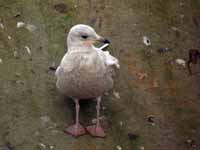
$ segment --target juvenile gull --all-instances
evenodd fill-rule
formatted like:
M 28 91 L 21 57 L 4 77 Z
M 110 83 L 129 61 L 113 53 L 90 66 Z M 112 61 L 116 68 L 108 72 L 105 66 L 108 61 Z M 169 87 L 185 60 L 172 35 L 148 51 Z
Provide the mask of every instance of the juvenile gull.
M 101 97 L 103 93 L 109 91 L 113 86 L 113 77 L 115 69 L 119 68 L 119 64 L 117 59 L 110 55 L 108 51 L 104 51 L 100 48 L 95 47 L 93 44 L 98 41 L 104 43 L 109 44 L 110 42 L 106 39 L 97 34 L 93 28 L 87 25 L 79 24 L 72 27 L 69 33 L 67 38 L 67 42 L 68 50 L 62 59 L 60 64 L 56 71 L 57 82 L 56 85 L 59 91 L 67 96 L 72 98 L 75 102 L 76 114 L 76 119 L 75 124 L 67 128 L 65 131 L 70 134 L 76 137 L 85 134 L 87 130 L 92 136 L 103 137 L 106 135 L 100 124 L 99 118 L 100 116 L 100 109 Z M 97 101 L 96 109 L 97 111 L 97 123 L 93 126 L 89 126 L 85 129 L 79 122 L 79 100 L 89 99 L 90 98 L 95 98 Z

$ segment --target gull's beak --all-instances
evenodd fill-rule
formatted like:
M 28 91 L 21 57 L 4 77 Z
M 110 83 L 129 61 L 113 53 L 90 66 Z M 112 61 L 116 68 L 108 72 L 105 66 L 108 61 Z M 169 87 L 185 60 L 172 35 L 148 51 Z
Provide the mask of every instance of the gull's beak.
M 100 36 L 98 36 L 97 41 L 98 41 L 105 44 L 110 44 L 110 41 L 107 39 Z

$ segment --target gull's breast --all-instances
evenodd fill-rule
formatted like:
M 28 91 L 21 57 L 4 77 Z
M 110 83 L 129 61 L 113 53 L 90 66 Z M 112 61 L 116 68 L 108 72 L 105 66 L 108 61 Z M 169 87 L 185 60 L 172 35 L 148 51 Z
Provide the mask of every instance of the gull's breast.
M 102 95 L 105 91 L 109 90 L 113 85 L 113 81 L 111 76 L 107 71 L 105 63 L 98 54 L 98 53 L 94 52 L 93 53 L 85 54 L 84 55 L 76 54 L 65 56 L 65 60 L 62 61 L 60 67 L 63 68 L 59 75 L 57 77 L 57 86 L 60 91 L 67 96 L 81 99 L 95 97 Z

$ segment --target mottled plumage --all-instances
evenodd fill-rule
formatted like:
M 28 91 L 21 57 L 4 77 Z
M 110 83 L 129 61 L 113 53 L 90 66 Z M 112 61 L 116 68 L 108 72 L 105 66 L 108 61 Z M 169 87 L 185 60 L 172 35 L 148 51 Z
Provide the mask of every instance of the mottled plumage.
M 79 113 L 79 106 L 78 101 L 83 99 L 94 98 L 98 98 L 98 108 L 97 113 L 100 108 L 101 95 L 105 92 L 109 90 L 113 87 L 113 76 L 116 68 L 119 68 L 118 60 L 114 57 L 110 55 L 108 51 L 103 51 L 100 49 L 95 47 L 93 44 L 95 41 L 108 42 L 108 41 L 97 34 L 90 26 L 84 25 L 75 25 L 69 32 L 67 41 L 68 49 L 56 71 L 57 82 L 56 85 L 59 91 L 66 95 L 66 96 L 70 97 L 74 99 L 76 104 L 76 112 Z M 67 129 L 66 133 L 67 132 L 75 136 L 81 135 L 81 134 L 85 133 L 83 128 L 79 123 L 77 115 L 76 125 Z M 92 130 L 92 134 L 96 136 L 104 136 L 104 133 L 99 124 L 98 124 L 98 129 L 102 130 L 98 132 L 93 130 L 93 127 L 87 130 Z M 97 118 L 98 121 L 98 115 Z

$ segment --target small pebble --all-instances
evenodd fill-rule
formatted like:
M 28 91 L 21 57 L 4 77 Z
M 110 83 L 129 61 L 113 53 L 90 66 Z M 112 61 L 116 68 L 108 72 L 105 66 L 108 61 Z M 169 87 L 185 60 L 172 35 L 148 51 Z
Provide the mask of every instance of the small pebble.
M 120 99 L 120 96 L 118 92 L 114 91 L 113 92 L 113 96 L 114 94 L 115 98 Z
M 16 58 L 20 57 L 18 56 L 18 52 L 16 51 L 14 51 L 13 54 L 15 58 Z
M 117 145 L 116 148 L 118 150 L 122 150 L 122 147 L 119 145 Z
M 25 27 L 26 24 L 23 22 L 17 22 L 17 28 L 20 28 Z
M 4 63 L 3 62 L 3 61 L 0 57 L 0 64 Z
M 31 51 L 29 47 L 27 46 L 25 46 L 25 48 L 28 54 L 31 55 Z
M 18 12 L 13 16 L 16 17 L 20 17 L 22 15 L 20 14 L 22 13 Z
M 195 141 L 191 139 L 187 139 L 186 141 L 186 145 L 187 144 L 191 146 L 194 146 L 195 145 Z
M 184 67 L 186 67 L 186 61 L 183 59 L 177 59 L 175 60 L 176 64 L 180 65 Z
M 8 40 L 11 40 L 12 39 L 11 36 L 8 36 Z
M 0 26 L 3 30 L 4 28 L 4 27 L 3 23 L 0 23 Z
M 148 74 L 146 73 L 141 72 L 137 72 L 137 77 L 138 75 L 139 80 L 142 80 L 148 77 Z
M 27 24 L 25 28 L 31 32 L 33 32 L 37 30 L 37 27 L 35 25 L 31 24 Z
M 123 122 L 121 121 L 120 120 L 119 124 L 122 128 L 123 125 Z
M 16 83 L 19 84 L 24 85 L 25 84 L 24 81 L 20 80 L 17 80 Z
M 39 143 L 39 145 L 41 148 L 46 149 L 47 147 L 45 144 L 41 143 Z
M 17 72 L 15 74 L 16 77 L 20 77 L 21 75 L 21 73 Z
M 54 149 L 56 147 L 52 145 L 51 144 L 50 149 Z
M 155 124 L 154 118 L 156 117 L 153 116 L 149 116 L 148 115 L 147 120 L 153 127 Z
M 146 46 L 150 46 L 151 45 L 151 41 L 150 40 L 147 36 L 143 36 L 143 42 Z
M 176 27 L 172 26 L 171 29 L 175 31 L 176 31 L 180 30 Z

